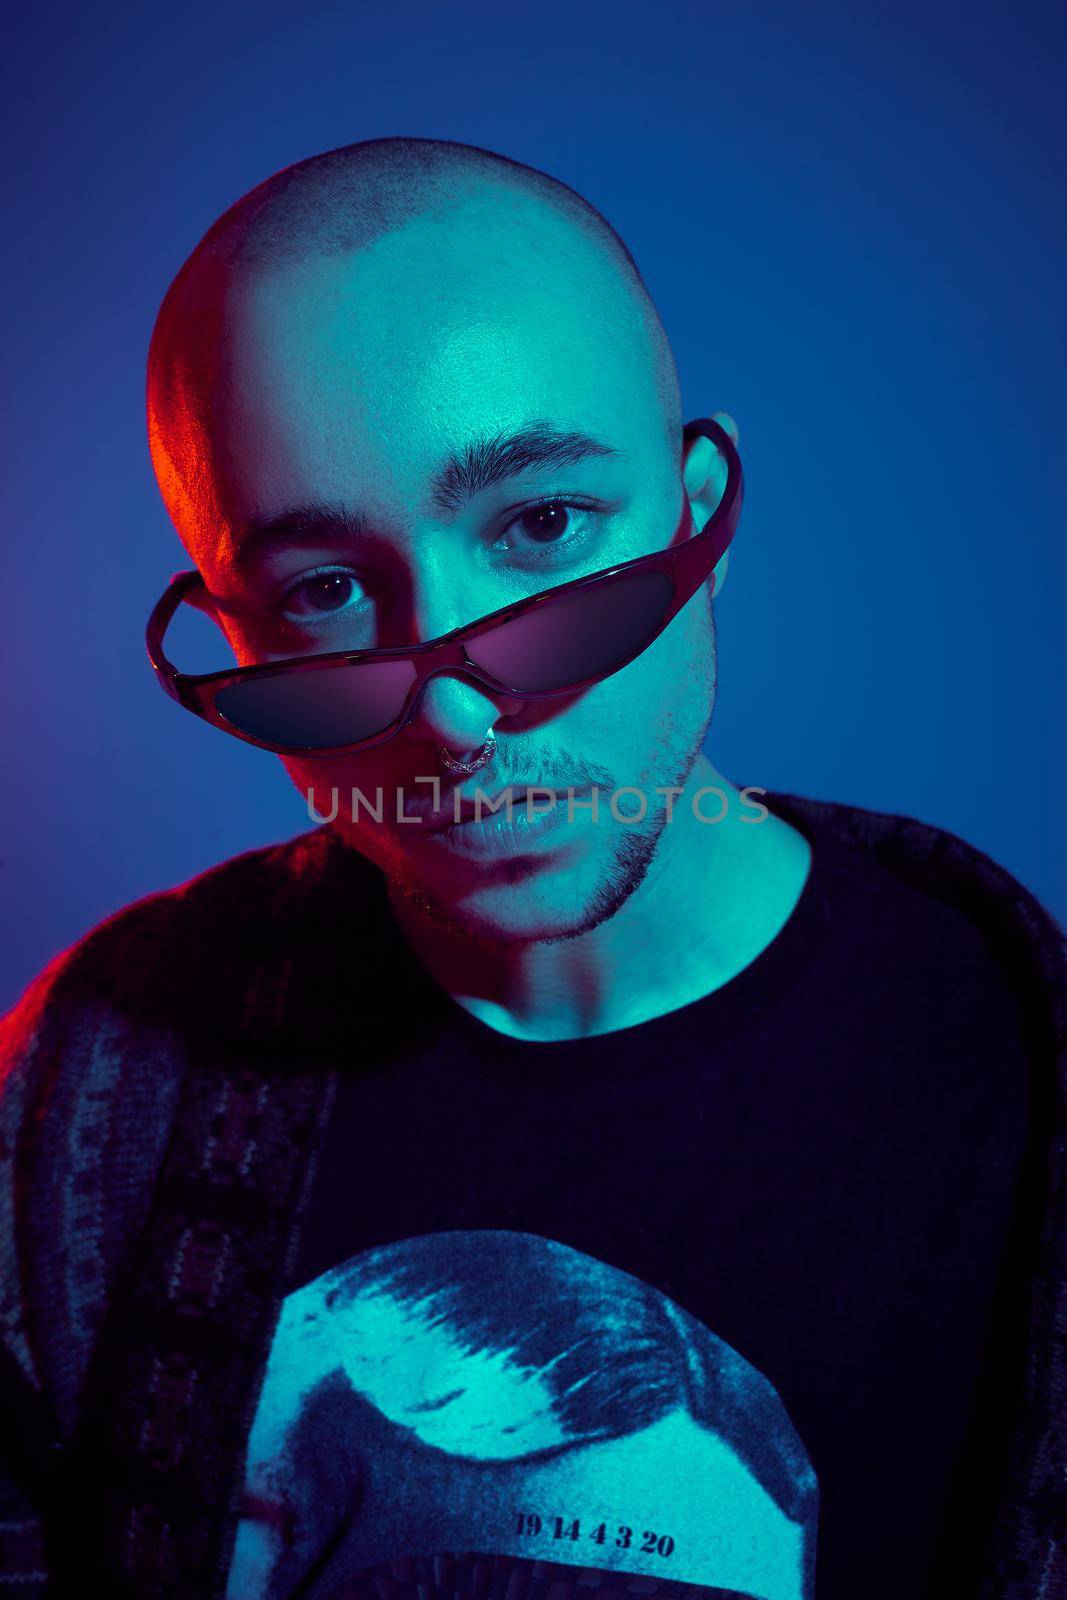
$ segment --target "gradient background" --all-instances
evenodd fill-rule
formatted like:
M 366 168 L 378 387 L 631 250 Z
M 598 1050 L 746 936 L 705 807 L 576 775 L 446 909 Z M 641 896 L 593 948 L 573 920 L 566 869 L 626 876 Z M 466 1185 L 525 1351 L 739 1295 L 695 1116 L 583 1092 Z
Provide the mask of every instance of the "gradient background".
M 146 613 L 172 571 L 188 564 L 155 491 L 143 428 L 143 364 L 155 311 L 174 272 L 215 217 L 242 193 L 289 162 L 362 138 L 402 133 L 476 142 L 544 169 L 582 191 L 624 235 L 644 272 L 677 351 L 688 414 L 728 409 L 738 420 L 749 491 L 719 617 L 721 690 L 708 749 L 731 779 L 914 815 L 952 829 L 1001 860 L 1065 920 L 1067 877 L 1058 810 L 1065 777 L 1064 329 L 1065 16 L 1060 7 L 945 4 L 623 3 L 429 3 L 240 7 L 194 0 L 179 7 L 19 8 L 5 36 L 6 367 L 3 680 L 1 1009 L 52 954 L 127 901 L 179 881 L 233 853 L 306 830 L 307 810 L 276 759 L 214 732 L 166 700 L 153 681 L 141 643 Z

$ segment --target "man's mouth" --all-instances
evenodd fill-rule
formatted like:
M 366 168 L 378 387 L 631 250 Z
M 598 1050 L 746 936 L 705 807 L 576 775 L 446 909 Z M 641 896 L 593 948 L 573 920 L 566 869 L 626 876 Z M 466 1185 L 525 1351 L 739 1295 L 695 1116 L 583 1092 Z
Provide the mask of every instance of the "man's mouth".
M 458 822 L 455 793 L 437 810 L 424 816 L 421 828 L 412 827 L 412 835 L 426 834 L 428 848 L 446 850 L 457 855 L 486 860 L 540 852 L 543 848 L 561 844 L 565 835 L 575 834 L 589 815 L 586 809 L 578 809 L 589 791 L 577 787 L 558 789 L 545 785 L 512 785 L 477 798 L 458 795 Z
M 421 826 L 431 832 L 491 819 L 496 815 L 504 818 L 521 810 L 548 810 L 550 799 L 566 798 L 566 791 L 560 791 L 544 786 L 528 786 L 524 784 L 507 786 L 492 793 L 480 792 L 469 797 L 456 790 L 442 802 L 440 808 L 425 814 L 420 818 Z M 533 806 L 528 805 L 527 796 L 533 792 Z

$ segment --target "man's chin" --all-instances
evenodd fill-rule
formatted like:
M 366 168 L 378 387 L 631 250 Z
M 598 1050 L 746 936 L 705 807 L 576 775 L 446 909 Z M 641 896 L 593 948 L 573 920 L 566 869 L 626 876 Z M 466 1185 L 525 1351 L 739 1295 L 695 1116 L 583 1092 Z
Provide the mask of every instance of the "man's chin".
M 394 862 L 383 865 L 391 893 L 435 926 L 458 937 L 495 946 L 562 942 L 579 938 L 613 917 L 641 884 L 655 851 L 662 827 L 616 835 L 608 859 L 572 858 L 558 865 L 522 857 L 492 863 L 492 872 L 477 875 L 483 880 L 445 886 L 431 883 Z
M 586 929 L 587 918 L 549 905 L 530 903 L 529 891 L 519 883 L 509 886 L 496 883 L 491 890 L 474 891 L 458 897 L 448 897 L 402 875 L 387 873 L 390 895 L 440 930 L 472 942 L 496 946 L 549 942 L 576 937 Z

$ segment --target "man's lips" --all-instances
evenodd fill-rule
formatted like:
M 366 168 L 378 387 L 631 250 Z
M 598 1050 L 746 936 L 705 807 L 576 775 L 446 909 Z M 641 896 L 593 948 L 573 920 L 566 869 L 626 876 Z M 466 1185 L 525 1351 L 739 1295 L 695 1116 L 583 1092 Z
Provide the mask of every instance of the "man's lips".
M 419 817 L 420 824 L 430 832 L 474 822 L 492 820 L 495 816 L 507 818 L 509 797 L 512 812 L 527 808 L 527 793 L 532 791 L 534 812 L 546 810 L 549 796 L 553 796 L 557 802 L 568 797 L 568 790 L 540 784 L 507 785 L 478 799 L 460 794 L 457 823 L 456 796 L 455 791 L 439 809 L 423 813 Z M 574 785 L 571 791 L 576 798 L 586 793 L 584 789 Z

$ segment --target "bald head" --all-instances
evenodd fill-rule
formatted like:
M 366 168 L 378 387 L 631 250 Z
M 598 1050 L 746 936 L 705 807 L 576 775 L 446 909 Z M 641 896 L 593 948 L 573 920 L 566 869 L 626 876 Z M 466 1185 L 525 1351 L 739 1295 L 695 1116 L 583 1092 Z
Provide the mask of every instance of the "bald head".
M 389 315 L 387 306 L 372 303 L 377 283 L 335 270 L 361 256 L 381 256 L 385 241 L 403 239 L 393 262 L 418 260 L 424 270 L 410 289 L 423 292 L 426 346 L 447 332 L 432 308 L 446 295 L 466 298 L 468 319 L 477 319 L 479 293 L 499 327 L 509 316 L 486 276 L 511 279 L 520 299 L 524 282 L 540 283 L 541 343 L 546 349 L 583 321 L 601 342 L 595 360 L 609 382 L 620 376 L 632 387 L 652 385 L 661 429 L 673 449 L 680 443 L 681 414 L 675 364 L 659 317 L 627 247 L 599 212 L 572 189 L 535 169 L 475 147 L 440 141 L 392 138 L 346 146 L 285 168 L 242 197 L 213 224 L 178 273 L 162 304 L 153 332 L 148 361 L 148 421 L 152 457 L 165 501 L 184 541 L 196 553 L 198 533 L 226 518 L 225 469 L 231 454 L 222 415 L 235 386 L 240 387 L 248 343 L 273 336 L 262 318 L 253 332 L 248 311 L 283 283 L 293 319 L 302 282 L 328 294 L 361 296 L 353 310 L 366 324 Z M 375 380 L 352 372 L 356 384 Z M 378 369 L 377 382 L 388 382 L 389 374 Z

